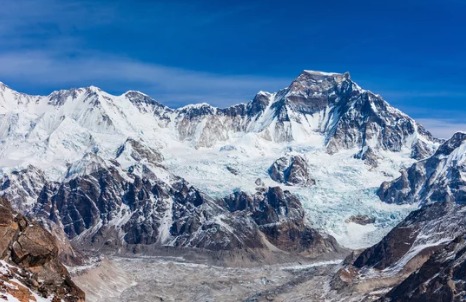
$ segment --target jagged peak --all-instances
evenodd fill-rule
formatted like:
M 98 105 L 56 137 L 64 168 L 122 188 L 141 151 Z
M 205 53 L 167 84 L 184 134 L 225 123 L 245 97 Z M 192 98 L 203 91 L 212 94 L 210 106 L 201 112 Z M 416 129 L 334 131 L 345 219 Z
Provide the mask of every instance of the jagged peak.
M 454 134 L 451 138 L 446 141 L 441 145 L 440 145 L 435 154 L 435 156 L 444 155 L 449 155 L 454 151 L 464 144 L 465 144 L 466 140 L 466 132 L 459 131 Z
M 55 97 L 61 95 L 75 95 L 88 92 L 97 93 L 105 92 L 104 91 L 98 87 L 94 86 L 91 85 L 91 86 L 75 88 L 63 89 L 53 91 L 47 96 L 51 97 Z
M 135 95 L 140 95 L 146 97 L 150 97 L 150 96 L 140 91 L 136 90 L 129 90 L 125 92 L 120 96 Z
M 33 95 L 28 95 L 17 91 L 13 89 L 9 86 L 5 84 L 6 83 L 0 81 L 0 92 L 3 92 L 8 91 L 13 94 L 23 95 L 25 96 L 36 97 Z
M 273 95 L 273 93 L 261 90 L 255 95 L 260 95 L 269 96 Z
M 135 90 L 129 90 L 122 94 L 120 97 L 124 97 L 131 101 L 133 103 L 143 103 L 147 104 L 156 105 L 156 106 L 171 110 L 170 108 L 160 103 L 154 99 L 150 96 L 142 92 Z
M 217 108 L 205 102 L 201 102 L 203 103 L 190 104 L 180 107 L 176 110 L 183 111 L 194 109 L 210 108 L 214 109 Z

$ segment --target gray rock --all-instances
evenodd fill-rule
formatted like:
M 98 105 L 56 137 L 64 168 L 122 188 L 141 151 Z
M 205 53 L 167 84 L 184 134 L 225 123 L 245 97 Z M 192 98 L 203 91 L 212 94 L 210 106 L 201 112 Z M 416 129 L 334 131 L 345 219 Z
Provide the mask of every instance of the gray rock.
M 289 185 L 304 186 L 310 186 L 315 185 L 315 180 L 310 177 L 309 172 L 309 167 L 306 161 L 303 157 L 295 155 L 290 157 L 283 157 L 276 160 L 268 170 L 270 176 L 273 180 L 277 182 L 282 183 Z
M 453 137 L 441 145 L 435 153 L 435 154 L 427 159 L 417 162 L 407 169 L 401 171 L 401 176 L 393 181 L 382 183 L 377 193 L 381 200 L 388 203 L 395 203 L 400 204 L 421 202 L 422 204 L 436 202 L 453 201 L 459 203 L 466 203 L 466 180 L 462 175 L 466 170 L 466 156 L 463 150 L 466 139 L 466 133 L 455 133 Z

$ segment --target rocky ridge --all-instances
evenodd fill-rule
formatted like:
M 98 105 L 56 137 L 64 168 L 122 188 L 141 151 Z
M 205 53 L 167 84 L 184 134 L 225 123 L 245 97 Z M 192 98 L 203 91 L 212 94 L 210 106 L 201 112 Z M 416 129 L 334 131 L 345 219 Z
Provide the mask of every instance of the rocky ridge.
M 465 148 L 464 142 L 466 138 L 463 133 L 456 133 L 451 139 L 442 144 L 432 157 L 415 163 L 407 171 L 402 171 L 402 176 L 393 182 L 383 184 L 379 190 L 381 197 L 396 197 L 399 203 L 419 202 L 420 208 L 413 212 L 392 230 L 377 244 L 365 250 L 348 263 L 337 275 L 339 281 L 356 288 L 367 287 L 370 283 L 373 291 L 378 291 L 380 301 L 460 301 L 464 299 L 464 258 L 466 229 L 465 206 L 462 190 Z
M 14 298 L 20 301 L 56 301 L 77 302 L 84 301 L 86 295 L 73 282 L 66 268 L 59 260 L 59 249 L 55 237 L 38 224 L 13 211 L 6 199 L 0 197 L 0 297 L 9 301 Z
M 172 175 L 161 166 L 157 167 L 157 175 L 145 165 L 136 165 L 124 172 L 118 165 L 108 165 L 93 155 L 94 161 L 87 163 L 93 168 L 85 168 L 86 173 L 74 176 L 63 182 L 47 182 L 33 196 L 38 200 L 29 213 L 61 227 L 74 244 L 82 248 L 114 252 L 121 249 L 135 251 L 152 247 L 156 248 L 165 246 L 211 250 L 211 251 L 238 250 L 279 250 L 316 256 L 322 253 L 336 252 L 340 248 L 333 238 L 322 236 L 316 231 L 305 225 L 304 211 L 298 199 L 288 191 L 282 191 L 279 187 L 266 189 L 261 193 L 251 196 L 243 192 L 234 194 L 221 200 L 212 198 L 201 192 L 179 177 Z M 4 196 L 13 196 L 22 191 L 17 190 L 21 183 L 10 182 L 4 185 Z
M 452 201 L 458 203 L 466 203 L 466 133 L 457 132 L 437 149 L 434 155 L 424 160 L 417 162 L 407 169 L 402 170 L 400 177 L 392 181 L 383 183 L 377 192 L 381 200 L 390 203 L 421 203 L 423 204 L 437 202 Z

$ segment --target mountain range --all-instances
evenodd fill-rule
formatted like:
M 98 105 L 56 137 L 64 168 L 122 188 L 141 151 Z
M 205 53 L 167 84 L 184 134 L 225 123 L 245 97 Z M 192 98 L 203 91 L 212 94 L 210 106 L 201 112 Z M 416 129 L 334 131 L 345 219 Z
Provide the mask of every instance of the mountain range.
M 464 285 L 444 270 L 461 273 L 462 225 L 462 206 L 466 200 L 465 133 L 458 133 L 446 141 L 436 138 L 413 119 L 390 105 L 380 96 L 358 86 L 348 74 L 303 71 L 289 86 L 275 93 L 259 92 L 251 101 L 226 108 L 217 108 L 203 103 L 175 109 L 165 106 L 141 92 L 131 91 L 115 96 L 93 87 L 55 91 L 47 96 L 33 96 L 20 93 L 0 83 L 0 191 L 16 211 L 35 220 L 68 244 L 60 256 L 64 260 L 80 253 L 156 255 L 160 253 L 190 251 L 211 256 L 223 265 L 244 261 L 271 263 L 285 262 L 290 259 L 333 258 L 352 253 L 335 277 L 334 282 L 343 294 L 372 279 L 392 279 L 376 297 L 390 301 L 403 301 L 409 297 L 420 301 L 428 295 L 426 282 L 440 277 L 441 295 L 461 296 L 456 289 Z M 458 252 L 458 260 L 450 261 L 445 250 Z M 431 272 L 434 268 L 440 272 L 434 277 Z

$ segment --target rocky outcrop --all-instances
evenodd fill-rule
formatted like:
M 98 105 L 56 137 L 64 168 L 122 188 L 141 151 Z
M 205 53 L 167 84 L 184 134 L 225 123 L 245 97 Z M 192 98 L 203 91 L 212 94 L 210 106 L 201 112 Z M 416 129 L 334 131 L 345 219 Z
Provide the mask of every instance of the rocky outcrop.
M 37 223 L 31 221 L 20 214 L 15 213 L 6 199 L 0 196 L 0 297 L 6 298 L 13 297 L 21 301 L 27 301 L 41 299 L 49 299 L 53 301 L 68 301 L 73 302 L 84 301 L 84 293 L 72 281 L 66 268 L 59 260 L 59 249 L 55 238 Z
M 407 169 L 401 171 L 401 176 L 393 181 L 383 183 L 379 188 L 377 193 L 381 200 L 388 203 L 395 203 L 399 204 L 419 202 L 423 204 L 436 202 L 453 201 L 459 203 L 466 203 L 466 133 L 462 133 L 458 132 L 450 139 L 441 145 L 435 153 L 435 154 L 427 159 L 417 162 Z
M 463 234 L 444 247 L 439 249 L 415 272 L 398 285 L 389 291 L 384 297 L 379 300 L 382 302 L 394 302 L 411 301 L 415 302 L 434 301 L 463 301 L 466 294 L 466 244 Z
M 83 175 L 62 183 L 51 183 L 44 186 L 34 211 L 51 219 L 56 223 L 62 225 L 68 237 L 77 243 L 96 249 L 104 248 L 109 249 L 129 245 L 164 245 L 203 248 L 217 250 L 239 248 L 246 244 L 253 244 L 254 235 L 242 236 L 241 231 L 250 231 L 245 224 L 241 223 L 241 218 L 235 219 L 226 216 L 223 220 L 218 217 L 227 212 L 211 198 L 198 191 L 181 178 L 173 176 L 171 183 L 165 183 L 146 168 L 141 168 L 144 172 L 140 175 L 129 172 L 124 174 L 116 167 L 111 166 L 107 168 L 102 167 L 89 175 Z M 240 237 L 244 237 L 245 242 L 237 242 Z
M 464 241 L 466 234 L 466 219 L 464 214 L 466 209 L 463 205 L 453 202 L 437 203 L 426 205 L 410 214 L 378 243 L 360 253 L 354 252 L 343 261 L 343 266 L 337 273 L 332 281 L 332 288 L 336 290 L 344 297 L 356 292 L 361 295 L 361 301 L 439 301 L 464 301 L 465 284 L 464 279 L 465 257 L 466 245 Z
M 276 160 L 268 170 L 270 176 L 274 181 L 288 185 L 305 186 L 310 186 L 315 185 L 315 180 L 310 177 L 309 172 L 309 166 L 306 161 L 302 156 L 295 155 L 290 157 L 283 157 Z
M 466 228 L 466 219 L 463 214 L 463 207 L 452 202 L 446 202 L 432 204 L 413 212 L 391 231 L 377 244 L 361 253 L 354 263 L 357 268 L 370 267 L 381 270 L 393 267 L 403 269 L 406 264 L 417 256 L 425 257 L 426 254 L 430 254 L 453 240 L 458 236 L 463 233 Z
M 298 198 L 288 191 L 284 191 L 279 187 L 270 187 L 264 192 L 258 192 L 254 195 L 250 195 L 243 192 L 237 192 L 226 198 L 224 200 L 229 210 L 233 213 L 244 213 L 251 217 L 260 230 L 273 245 L 283 250 L 314 255 L 336 251 L 340 249 L 334 238 L 330 237 L 324 237 L 315 230 L 306 225 L 304 219 L 304 210 Z
M 163 155 L 159 152 L 138 141 L 131 138 L 128 138 L 123 145 L 119 147 L 116 153 L 116 158 L 125 157 L 129 160 L 133 160 L 139 162 L 147 162 L 154 165 L 160 163 L 163 159 Z
M 357 224 L 364 225 L 371 224 L 375 222 L 375 218 L 367 215 L 352 215 L 345 221 L 348 223 L 352 222 Z
M 360 159 L 364 161 L 367 165 L 374 167 L 377 167 L 378 165 L 378 161 L 380 158 L 376 153 L 371 147 L 365 146 L 367 147 L 362 148 L 358 153 L 354 155 L 354 158 Z
M 17 210 L 25 212 L 29 211 L 34 204 L 39 194 L 47 180 L 45 173 L 41 170 L 31 165 L 30 164 L 27 168 L 18 170 L 8 174 L 4 174 L 2 179 L 0 179 L 0 187 L 3 194 L 12 204 Z

